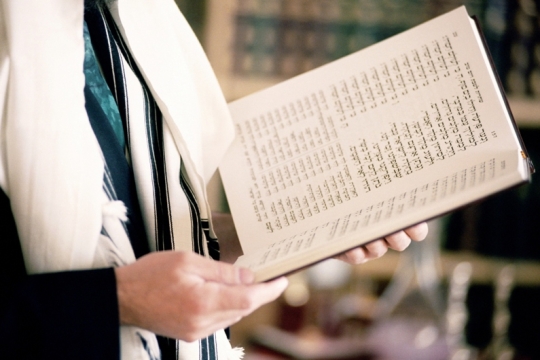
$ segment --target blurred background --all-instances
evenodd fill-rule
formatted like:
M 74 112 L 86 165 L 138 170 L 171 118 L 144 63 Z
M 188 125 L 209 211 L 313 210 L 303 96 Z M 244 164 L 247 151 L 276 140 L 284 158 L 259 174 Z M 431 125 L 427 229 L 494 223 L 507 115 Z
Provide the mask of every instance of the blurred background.
M 432 222 L 428 241 L 412 246 L 401 254 L 390 252 L 381 259 L 353 267 L 331 260 L 290 277 L 290 286 L 279 300 L 262 308 L 233 327 L 231 333 L 232 345 L 246 347 L 246 360 L 279 359 L 501 359 L 540 359 L 540 180 L 535 176 L 531 184 L 504 193 Z M 540 167 L 540 0 L 176 0 L 204 46 L 228 101 L 238 98 L 368 46 L 461 5 L 466 5 L 468 12 L 479 19 L 496 67 L 528 150 L 536 166 Z M 213 209 L 228 211 L 218 176 L 211 183 L 210 192 Z

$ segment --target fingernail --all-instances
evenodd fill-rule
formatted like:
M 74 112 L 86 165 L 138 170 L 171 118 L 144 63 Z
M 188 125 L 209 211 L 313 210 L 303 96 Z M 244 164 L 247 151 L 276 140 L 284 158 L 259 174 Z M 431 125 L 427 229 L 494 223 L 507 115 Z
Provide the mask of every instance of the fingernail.
M 241 283 L 248 285 L 253 283 L 255 279 L 254 273 L 250 270 L 246 268 L 240 268 L 240 277 Z

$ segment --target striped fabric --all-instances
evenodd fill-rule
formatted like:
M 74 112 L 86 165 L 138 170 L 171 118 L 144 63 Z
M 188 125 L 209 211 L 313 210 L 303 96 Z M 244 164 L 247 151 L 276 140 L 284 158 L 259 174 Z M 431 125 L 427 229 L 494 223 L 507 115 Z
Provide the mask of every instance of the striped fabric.
M 198 203 L 198 197 L 191 187 L 188 173 L 181 158 L 168 158 L 166 154 L 176 152 L 165 149 L 174 145 L 165 125 L 162 114 L 113 20 L 105 8 L 86 11 L 85 19 L 89 29 L 95 53 L 99 61 L 103 75 L 118 105 L 119 112 L 125 128 L 127 153 L 127 157 L 133 168 L 150 248 L 152 251 L 173 250 L 191 250 L 201 255 L 219 259 L 219 246 L 216 238 L 210 228 L 208 217 L 210 213 L 206 203 L 201 208 Z M 162 359 L 227 359 L 228 354 L 218 356 L 218 348 L 231 349 L 224 334 L 221 330 L 219 333 L 189 344 L 171 339 L 159 338 Z M 137 332 L 141 347 L 145 349 L 149 359 L 155 359 L 157 350 L 150 347 L 154 339 L 148 339 L 148 334 Z M 106 166 L 104 185 L 110 201 L 117 200 L 108 171 Z M 218 346 L 218 339 L 228 344 Z M 107 236 L 105 228 L 102 233 Z

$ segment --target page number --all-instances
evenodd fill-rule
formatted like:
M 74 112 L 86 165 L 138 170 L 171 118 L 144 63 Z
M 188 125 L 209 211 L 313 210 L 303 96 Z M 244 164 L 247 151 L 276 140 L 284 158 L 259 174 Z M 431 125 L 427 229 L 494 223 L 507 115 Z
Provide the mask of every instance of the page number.
M 497 133 L 494 131 L 492 131 L 491 134 L 493 137 L 493 138 L 497 138 Z
M 458 35 L 458 33 L 456 32 L 454 32 L 452 33 L 453 37 L 457 37 Z

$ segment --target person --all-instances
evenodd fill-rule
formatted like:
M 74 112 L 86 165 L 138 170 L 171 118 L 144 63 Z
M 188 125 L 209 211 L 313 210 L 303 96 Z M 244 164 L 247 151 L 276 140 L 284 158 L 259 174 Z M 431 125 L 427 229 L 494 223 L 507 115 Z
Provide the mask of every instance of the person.
M 233 260 L 237 255 L 230 217 L 221 214 L 212 219 L 204 188 L 232 138 L 233 131 L 224 99 L 203 51 L 172 0 L 120 0 L 114 1 L 84 0 L 0 0 L 0 230 L 0 341 L 3 359 L 189 359 L 240 358 L 222 331 L 259 307 L 277 298 L 288 285 L 285 277 L 265 283 L 254 283 L 252 272 L 219 260 L 221 246 L 223 256 Z M 382 256 L 389 248 L 404 250 L 412 240 L 422 240 L 427 235 L 427 224 L 418 225 L 338 256 L 349 263 L 359 263 Z M 216 231 L 222 235 L 218 245 Z

